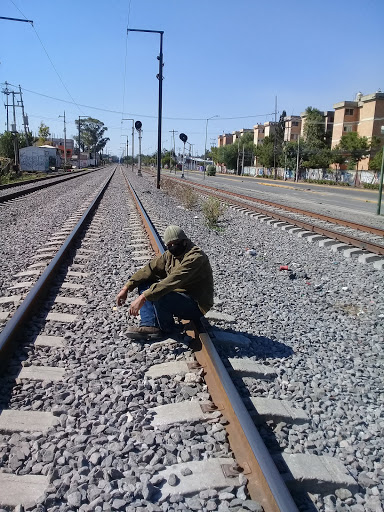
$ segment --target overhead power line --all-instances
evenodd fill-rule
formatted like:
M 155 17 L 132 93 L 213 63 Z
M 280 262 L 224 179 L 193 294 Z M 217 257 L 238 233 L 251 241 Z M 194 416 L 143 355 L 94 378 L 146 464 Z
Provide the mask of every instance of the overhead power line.
M 74 104 L 85 108 L 90 109 L 121 115 L 121 111 L 97 107 L 79 103 L 73 102 L 41 93 L 22 87 L 22 90 L 33 94 L 57 101 L 64 103 L 70 104 Z M 265 113 L 263 114 L 259 114 L 244 116 L 224 117 L 220 117 L 215 120 L 225 120 L 246 119 L 250 119 L 260 117 L 269 117 L 275 113 Z M 186 121 L 205 121 L 207 118 L 190 118 L 168 117 L 162 117 L 167 120 Z M 146 118 L 157 119 L 157 116 L 147 115 L 138 113 L 134 113 L 124 112 L 123 115 L 130 115 L 137 118 L 141 117 Z M 8 86 L 9 85 L 16 87 L 16 86 L 8 82 Z

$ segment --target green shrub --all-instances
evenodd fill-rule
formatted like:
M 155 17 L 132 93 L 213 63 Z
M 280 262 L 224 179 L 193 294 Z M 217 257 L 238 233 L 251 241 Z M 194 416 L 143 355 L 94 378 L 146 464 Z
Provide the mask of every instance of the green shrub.
M 206 174 L 209 176 L 215 176 L 216 174 L 216 167 L 213 165 L 208 165 L 206 170 Z
M 368 189 L 373 189 L 378 190 L 379 188 L 379 184 L 365 183 L 363 183 L 363 188 Z
M 210 197 L 202 203 L 202 212 L 204 216 L 207 226 L 211 229 L 217 229 L 220 216 L 222 216 L 225 210 L 225 207 L 223 203 L 221 203 L 219 199 Z

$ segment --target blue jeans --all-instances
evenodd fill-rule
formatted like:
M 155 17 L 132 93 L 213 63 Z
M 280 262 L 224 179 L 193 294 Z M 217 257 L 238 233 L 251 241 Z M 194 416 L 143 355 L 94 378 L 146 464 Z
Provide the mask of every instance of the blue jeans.
M 198 322 L 203 315 L 198 306 L 196 301 L 186 294 L 175 292 L 170 292 L 156 301 L 146 301 L 140 311 L 141 320 L 139 325 L 144 326 L 149 326 L 158 327 L 165 332 L 174 330 L 175 326 L 174 320 L 174 316 L 187 320 L 191 320 Z M 151 286 L 152 282 L 144 282 L 139 285 L 138 290 L 140 294 Z

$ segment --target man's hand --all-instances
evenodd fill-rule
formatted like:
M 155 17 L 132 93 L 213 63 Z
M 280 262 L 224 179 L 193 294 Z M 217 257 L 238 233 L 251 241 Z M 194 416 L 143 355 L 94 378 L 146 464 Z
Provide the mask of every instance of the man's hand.
M 120 306 L 125 303 L 127 296 L 128 292 L 127 288 L 123 287 L 116 297 L 116 302 L 117 306 Z
M 130 304 L 129 310 L 129 314 L 133 316 L 137 316 L 139 314 L 139 310 L 141 309 L 144 304 L 146 300 L 143 294 L 142 294 Z

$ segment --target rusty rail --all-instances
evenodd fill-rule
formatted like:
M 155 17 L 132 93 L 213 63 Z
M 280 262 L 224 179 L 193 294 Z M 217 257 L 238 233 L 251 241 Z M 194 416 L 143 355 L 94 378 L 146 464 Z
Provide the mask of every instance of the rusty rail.
M 259 501 L 266 512 L 299 512 L 263 441 L 262 440 L 250 415 L 246 408 L 208 334 L 201 325 L 198 329 L 192 322 L 187 322 L 194 327 L 186 332 L 194 339 L 193 346 L 196 359 L 203 368 L 205 373 L 205 378 L 210 394 L 215 405 L 221 412 L 228 423 L 226 427 L 230 444 L 242 472 L 248 478 L 248 489 L 252 499 Z M 123 171 L 124 176 L 132 193 L 154 250 L 158 254 L 163 254 L 164 246 L 139 199 L 133 189 Z

